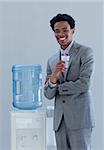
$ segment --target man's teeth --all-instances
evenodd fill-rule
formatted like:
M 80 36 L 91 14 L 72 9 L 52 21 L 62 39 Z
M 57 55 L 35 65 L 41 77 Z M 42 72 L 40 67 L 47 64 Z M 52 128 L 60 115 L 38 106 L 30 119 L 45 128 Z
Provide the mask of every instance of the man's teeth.
M 65 37 L 61 38 L 59 39 L 61 40 L 65 40 Z

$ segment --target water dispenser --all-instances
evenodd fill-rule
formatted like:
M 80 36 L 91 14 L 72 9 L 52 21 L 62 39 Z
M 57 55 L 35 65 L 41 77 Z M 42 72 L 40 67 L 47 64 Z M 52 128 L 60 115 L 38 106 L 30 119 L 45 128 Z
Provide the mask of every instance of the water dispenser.
M 19 109 L 36 109 L 38 107 L 42 106 L 42 69 L 40 64 L 23 65 L 19 65 L 19 64 L 17 65 L 13 65 L 12 70 L 13 87 L 13 106 Z

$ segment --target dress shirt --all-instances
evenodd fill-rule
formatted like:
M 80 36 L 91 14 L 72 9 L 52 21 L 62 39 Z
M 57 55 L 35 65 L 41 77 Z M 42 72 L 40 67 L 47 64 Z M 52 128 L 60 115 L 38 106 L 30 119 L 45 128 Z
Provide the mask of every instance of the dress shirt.
M 65 49 L 62 49 L 61 46 L 59 50 L 61 51 L 61 55 L 63 55 L 68 54 L 73 44 L 73 41 L 72 41 L 69 46 Z

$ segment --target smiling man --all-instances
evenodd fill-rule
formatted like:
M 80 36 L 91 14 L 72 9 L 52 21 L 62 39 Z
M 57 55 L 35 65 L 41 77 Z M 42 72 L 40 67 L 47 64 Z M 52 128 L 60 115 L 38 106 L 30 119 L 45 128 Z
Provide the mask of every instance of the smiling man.
M 67 21 L 58 21 L 60 22 L 56 22 L 53 29 L 55 34 L 55 36 L 62 49 L 66 49 L 72 41 L 72 37 L 75 29 L 73 25 L 72 28 Z
M 73 39 L 73 35 L 75 31 L 75 21 L 70 15 L 66 14 L 58 14 L 50 20 L 50 24 L 56 38 L 56 39 L 60 46 L 59 51 L 54 55 L 49 58 L 47 64 L 47 70 L 46 81 L 44 87 L 44 94 L 48 99 L 52 99 L 55 98 L 54 105 L 54 128 L 56 140 L 57 148 L 57 150 L 91 150 L 91 140 L 92 130 L 94 126 L 94 122 L 92 100 L 90 94 L 91 94 L 90 89 L 90 82 L 93 69 L 93 64 L 94 62 L 92 49 L 88 47 L 75 42 Z

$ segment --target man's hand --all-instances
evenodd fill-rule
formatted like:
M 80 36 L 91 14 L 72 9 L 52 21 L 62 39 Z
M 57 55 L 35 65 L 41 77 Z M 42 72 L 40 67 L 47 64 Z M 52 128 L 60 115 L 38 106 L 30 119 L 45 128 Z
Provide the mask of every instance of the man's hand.
M 59 61 L 56 65 L 55 70 L 53 71 L 51 76 L 50 77 L 50 83 L 51 81 L 54 85 L 57 81 L 57 77 L 60 76 L 58 75 L 65 71 L 65 62 L 63 61 Z

